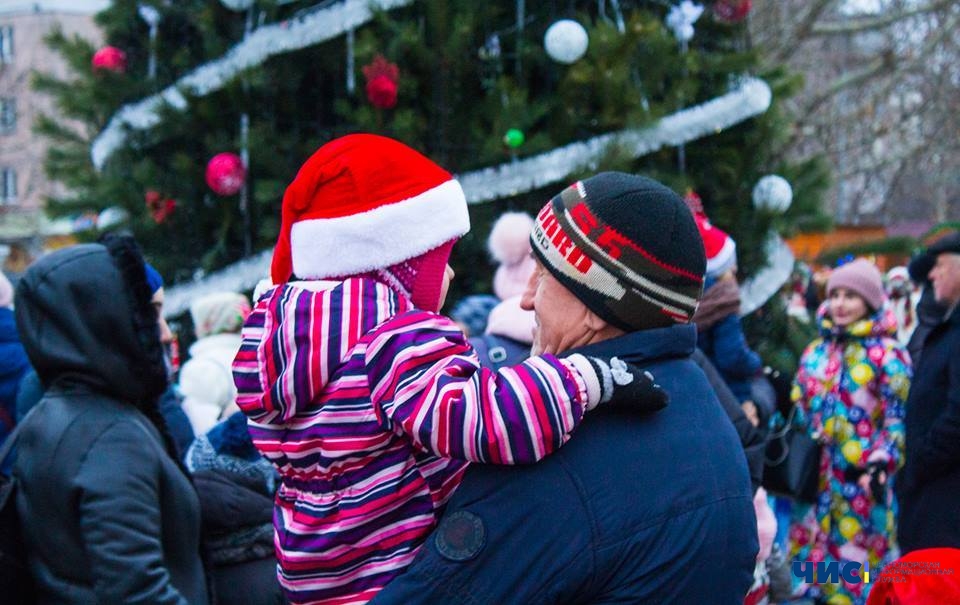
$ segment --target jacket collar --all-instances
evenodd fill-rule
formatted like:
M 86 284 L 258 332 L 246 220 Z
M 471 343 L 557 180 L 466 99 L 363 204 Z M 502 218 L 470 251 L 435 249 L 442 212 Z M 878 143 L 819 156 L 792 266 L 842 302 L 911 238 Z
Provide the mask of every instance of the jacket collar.
M 690 324 L 634 332 L 569 351 L 564 354 L 578 353 L 589 356 L 604 357 L 616 356 L 635 364 L 647 364 L 666 359 L 689 357 L 695 348 L 697 336 L 696 327 Z

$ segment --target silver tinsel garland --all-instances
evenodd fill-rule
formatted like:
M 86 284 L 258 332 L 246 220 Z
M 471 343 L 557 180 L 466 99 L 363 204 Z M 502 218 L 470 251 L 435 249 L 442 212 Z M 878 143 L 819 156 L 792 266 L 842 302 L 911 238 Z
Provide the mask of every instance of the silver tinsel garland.
M 457 176 L 470 203 L 478 203 L 520 194 L 560 181 L 577 169 L 595 170 L 599 160 L 609 150 L 615 147 L 631 151 L 636 158 L 653 152 L 666 145 L 677 146 L 720 131 L 766 111 L 770 106 L 772 94 L 768 85 L 759 78 L 744 78 L 734 90 L 705 103 L 679 111 L 663 118 L 650 127 L 610 133 L 560 147 L 546 153 Z
M 527 192 L 562 180 L 571 173 L 581 168 L 596 169 L 599 160 L 614 144 L 630 150 L 637 157 L 650 153 L 666 145 L 679 145 L 722 130 L 764 112 L 771 103 L 771 92 L 765 81 L 745 77 L 733 91 L 700 105 L 683 110 L 662 119 L 648 128 L 622 131 L 567 145 L 536 156 L 467 173 L 458 176 L 469 203 L 480 203 Z M 268 275 L 272 250 L 267 250 L 222 269 L 194 282 L 173 286 L 167 291 L 164 312 L 166 317 L 174 317 L 186 311 L 191 300 L 200 295 L 215 291 L 248 291 Z M 793 266 L 793 257 L 786 245 L 778 237 L 768 248 L 772 264 L 742 285 L 744 315 L 763 304 L 788 278 Z
M 109 156 L 125 143 L 129 129 L 144 130 L 158 125 L 160 121 L 159 111 L 165 105 L 183 111 L 187 105 L 185 94 L 203 96 L 222 88 L 245 69 L 261 64 L 269 57 L 313 45 L 336 37 L 370 20 L 374 9 L 387 10 L 411 4 L 413 0 L 345 0 L 334 5 L 287 21 L 258 28 L 219 59 L 199 66 L 159 93 L 120 108 L 93 142 L 91 149 L 91 157 L 95 168 L 101 169 Z

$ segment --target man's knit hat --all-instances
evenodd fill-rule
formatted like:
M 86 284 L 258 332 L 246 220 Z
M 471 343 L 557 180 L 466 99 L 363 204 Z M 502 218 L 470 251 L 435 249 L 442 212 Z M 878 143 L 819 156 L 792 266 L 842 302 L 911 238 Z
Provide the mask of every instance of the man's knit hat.
M 700 236 L 691 212 L 675 192 L 651 179 L 617 172 L 605 172 L 573 184 L 546 204 L 537 217 L 531 237 L 532 249 L 543 265 L 569 290 L 590 309 L 612 325 L 630 331 L 690 322 L 701 296 L 706 262 Z
M 717 227 L 713 226 L 705 214 L 698 212 L 695 216 L 697 227 L 702 238 L 706 257 L 706 277 L 714 279 L 718 278 L 736 265 L 736 245 L 734 240 L 725 232 Z
M 845 264 L 833 270 L 827 282 L 827 293 L 828 297 L 836 288 L 845 288 L 861 296 L 873 311 L 879 310 L 886 298 L 883 286 L 882 276 L 876 265 L 866 259 L 860 258 Z
M 469 230 L 469 218 L 464 194 L 459 184 L 449 173 L 421 154 L 397 141 L 377 135 L 356 134 L 342 137 L 325 144 L 308 159 L 286 191 L 283 199 L 281 228 L 272 263 L 271 272 L 274 283 L 284 283 L 294 276 L 300 279 L 340 278 L 357 275 L 374 274 L 409 296 L 417 307 L 434 310 L 438 302 L 444 270 L 453 242 Z

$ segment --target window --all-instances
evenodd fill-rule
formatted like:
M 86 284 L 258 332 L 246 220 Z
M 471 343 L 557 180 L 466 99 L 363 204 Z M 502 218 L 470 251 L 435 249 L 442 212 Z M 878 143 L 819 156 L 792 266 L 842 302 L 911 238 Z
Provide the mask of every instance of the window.
M 4 25 L 0 27 L 0 64 L 11 63 L 13 60 L 14 50 L 13 29 L 13 25 Z
M 15 170 L 11 168 L 2 168 L 0 171 L 0 204 L 10 204 L 15 202 L 17 197 L 17 175 Z
M 5 134 L 13 132 L 16 127 L 16 99 L 11 97 L 4 97 L 0 99 L 0 133 Z

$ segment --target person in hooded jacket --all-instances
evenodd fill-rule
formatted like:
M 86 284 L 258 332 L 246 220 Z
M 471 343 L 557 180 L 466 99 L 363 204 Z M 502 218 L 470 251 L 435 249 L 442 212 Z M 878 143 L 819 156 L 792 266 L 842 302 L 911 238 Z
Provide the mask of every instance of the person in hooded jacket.
M 909 354 L 896 338 L 897 324 L 894 314 L 886 304 L 880 271 L 869 260 L 859 258 L 832 271 L 827 284 L 827 299 L 817 312 L 822 334 L 803 352 L 791 394 L 797 405 L 793 424 L 822 443 L 818 497 L 814 504 L 794 503 L 789 532 L 790 557 L 802 561 L 833 561 L 866 563 L 872 571 L 888 562 L 895 550 L 896 523 L 892 476 L 904 463 L 904 413 L 912 372 Z M 808 597 L 860 605 L 866 601 L 870 584 L 820 583 L 799 587 Z
M 58 250 L 38 260 L 25 272 L 16 294 L 16 320 L 27 353 L 45 388 L 44 396 L 24 422 L 13 472 L 18 482 L 17 511 L 22 524 L 30 569 L 40 603 L 105 603 L 204 604 L 210 600 L 200 549 L 200 516 L 197 494 L 175 454 L 175 447 L 158 408 L 158 399 L 168 385 L 160 337 L 159 308 L 152 303 L 143 260 L 133 238 L 117 236 L 98 244 L 84 244 Z

